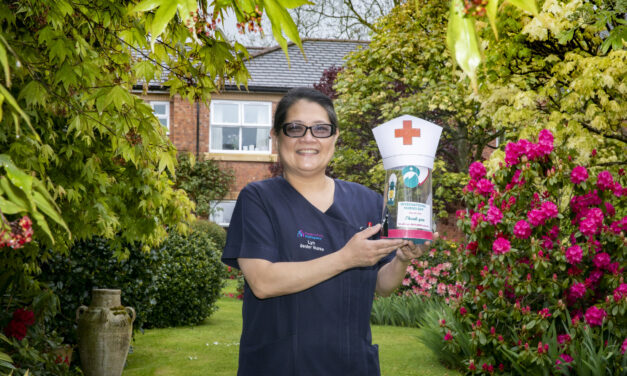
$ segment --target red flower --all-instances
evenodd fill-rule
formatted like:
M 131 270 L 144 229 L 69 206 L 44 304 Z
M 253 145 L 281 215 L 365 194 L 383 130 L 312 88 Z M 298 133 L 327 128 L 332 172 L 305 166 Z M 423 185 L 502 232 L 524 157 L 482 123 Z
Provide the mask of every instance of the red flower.
M 21 308 L 18 308 L 13 314 L 13 320 L 21 321 L 23 323 L 27 326 L 30 326 L 34 324 L 35 320 L 34 316 L 34 312 L 30 310 Z
M 453 339 L 452 333 L 449 331 L 448 330 L 444 338 L 444 341 L 449 341 Z
M 12 337 L 21 340 L 26 336 L 27 326 L 21 321 L 13 319 L 9 323 L 5 329 L 3 330 L 7 337 Z

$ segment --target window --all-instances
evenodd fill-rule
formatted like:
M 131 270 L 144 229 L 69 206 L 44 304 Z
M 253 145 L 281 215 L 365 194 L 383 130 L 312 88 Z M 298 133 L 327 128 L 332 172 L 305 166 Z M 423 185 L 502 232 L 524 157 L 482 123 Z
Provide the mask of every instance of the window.
M 169 134 L 170 114 L 170 103 L 165 101 L 151 101 L 150 104 L 156 117 L 158 118 L 160 122 L 167 130 L 167 134 Z
M 211 204 L 212 210 L 209 219 L 214 222 L 221 226 L 228 227 L 232 216 L 236 201 L 232 200 L 226 200 L 224 201 L 212 201 Z
M 211 102 L 210 152 L 239 152 L 270 153 L 271 107 L 271 102 L 265 102 L 221 101 L 217 100 Z

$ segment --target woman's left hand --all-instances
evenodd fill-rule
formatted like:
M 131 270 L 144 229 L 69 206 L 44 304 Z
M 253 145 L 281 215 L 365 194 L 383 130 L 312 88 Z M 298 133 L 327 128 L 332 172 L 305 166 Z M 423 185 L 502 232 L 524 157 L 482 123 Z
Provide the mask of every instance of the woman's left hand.
M 431 246 L 432 242 L 439 238 L 439 234 L 437 232 L 433 234 L 433 240 L 424 243 L 419 245 L 415 244 L 411 241 L 406 241 L 406 243 L 397 249 L 396 253 L 396 257 L 401 261 L 405 263 L 409 262 L 413 259 L 417 258 L 423 255 Z

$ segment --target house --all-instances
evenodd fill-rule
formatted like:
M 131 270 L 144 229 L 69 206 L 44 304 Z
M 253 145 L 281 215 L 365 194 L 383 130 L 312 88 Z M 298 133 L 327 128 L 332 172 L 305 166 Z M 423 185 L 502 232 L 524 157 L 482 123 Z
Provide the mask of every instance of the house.
M 168 90 L 161 85 L 165 80 L 150 83 L 147 95 L 141 97 L 152 105 L 156 116 L 168 130 L 168 134 L 175 147 L 180 151 L 189 151 L 201 158 L 209 158 L 218 161 L 220 166 L 235 171 L 235 180 L 232 189 L 223 201 L 216 203 L 217 212 L 210 219 L 224 226 L 228 226 L 237 196 L 242 188 L 250 182 L 271 177 L 269 166 L 277 160 L 276 150 L 272 150 L 271 132 L 272 118 L 275 107 L 284 94 L 292 88 L 304 86 L 310 87 L 319 82 L 325 69 L 335 66 L 342 66 L 346 55 L 355 49 L 367 46 L 367 42 L 347 40 L 302 39 L 306 60 L 297 45 L 290 43 L 288 49 L 290 60 L 289 65 L 282 49 L 278 46 L 258 51 L 251 51 L 251 58 L 245 63 L 251 76 L 247 88 L 227 85 L 222 92 L 214 94 L 209 104 L 199 103 L 192 104 L 178 96 L 170 98 Z

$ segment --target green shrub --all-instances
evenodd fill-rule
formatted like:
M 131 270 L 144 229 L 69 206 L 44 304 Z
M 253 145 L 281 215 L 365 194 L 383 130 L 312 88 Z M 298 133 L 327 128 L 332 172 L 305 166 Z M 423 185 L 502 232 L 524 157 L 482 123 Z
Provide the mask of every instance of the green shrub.
M 213 222 L 207 220 L 201 219 L 197 219 L 190 226 L 193 231 L 202 232 L 206 233 L 209 237 L 216 245 L 219 250 L 223 249 L 226 243 L 226 231 L 219 225 Z
M 138 245 L 126 245 L 124 250 L 129 258 L 119 260 L 109 240 L 102 238 L 94 238 L 90 240 L 77 242 L 71 249 L 68 255 L 55 254 L 43 267 L 41 279 L 46 282 L 58 297 L 60 301 L 61 312 L 53 323 L 58 333 L 64 337 L 67 343 L 76 344 L 76 309 L 81 305 L 89 305 L 91 301 L 91 291 L 95 288 L 121 289 L 121 304 L 133 307 L 138 314 L 133 325 L 134 330 L 142 329 L 151 310 L 155 303 L 154 296 L 157 291 L 156 281 L 159 256 L 155 251 L 143 252 Z
M 454 314 L 450 306 L 439 299 L 428 299 L 423 306 L 423 312 L 421 316 L 421 330 L 418 335 L 419 341 L 431 350 L 438 357 L 439 361 L 449 367 L 458 368 L 463 364 L 473 360 L 470 337 L 464 326 L 457 318 Z M 447 332 L 443 334 L 443 328 L 447 328 Z
M 427 306 L 426 301 L 431 299 L 417 295 L 397 296 L 393 295 L 388 297 L 378 297 L 374 299 L 370 322 L 375 325 L 387 325 L 407 327 L 419 327 L 423 321 L 424 312 Z
M 234 179 L 234 175 L 232 170 L 225 170 L 219 167 L 216 161 L 210 159 L 195 161 L 192 153 L 181 153 L 178 157 L 179 163 L 176 170 L 175 187 L 184 190 L 188 196 L 196 205 L 195 212 L 197 216 L 207 218 L 212 212 L 211 201 L 220 200 L 227 194 Z
M 217 308 L 216 302 L 219 297 L 224 283 L 223 279 L 226 275 L 225 269 L 220 259 L 221 252 L 207 233 L 200 231 L 192 231 L 189 235 L 183 236 L 175 233 L 171 233 L 158 251 L 160 265 L 157 271 L 157 291 L 155 295 L 156 304 L 151 311 L 147 320 L 150 327 L 163 327 L 187 325 L 197 325 L 211 315 Z

